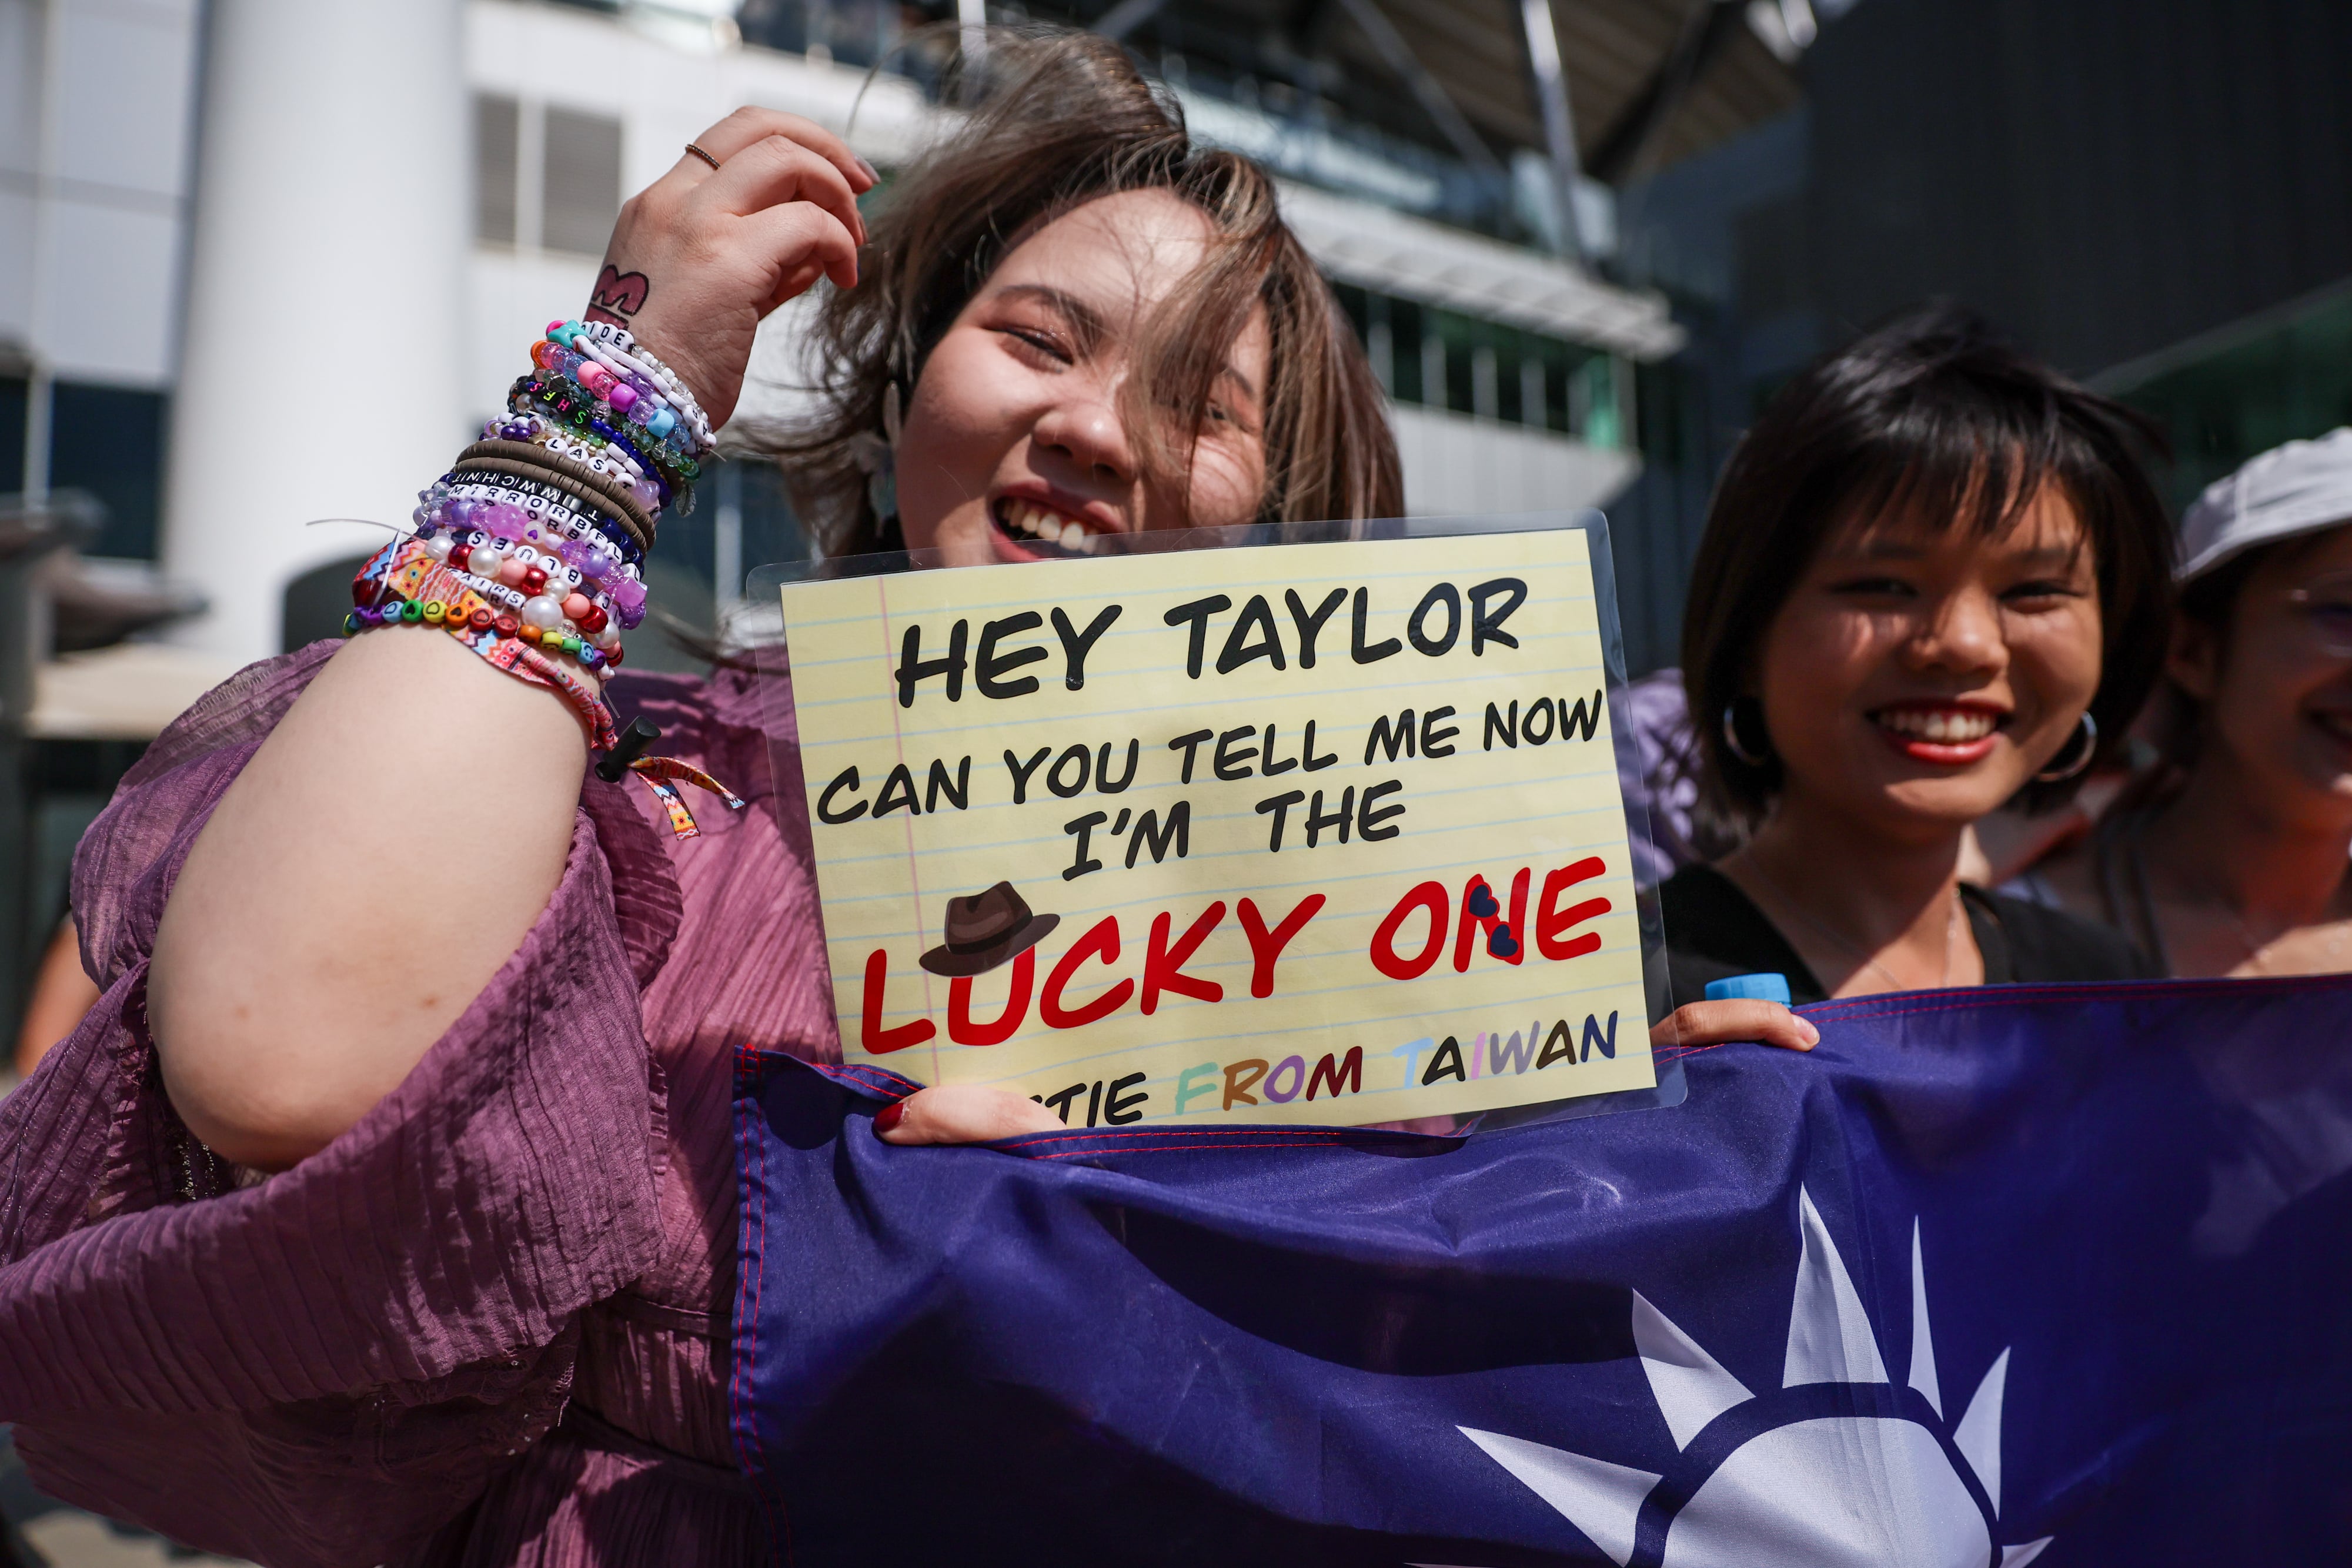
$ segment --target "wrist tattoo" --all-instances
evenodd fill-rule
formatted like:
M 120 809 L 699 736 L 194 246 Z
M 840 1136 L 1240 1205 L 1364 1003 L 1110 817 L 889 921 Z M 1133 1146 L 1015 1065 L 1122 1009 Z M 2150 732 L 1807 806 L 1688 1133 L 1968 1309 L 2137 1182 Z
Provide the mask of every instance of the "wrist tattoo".
M 621 327 L 630 326 L 630 320 L 643 307 L 650 292 L 649 279 L 640 272 L 621 273 L 614 264 L 605 264 L 592 292 L 592 301 L 585 314 L 587 319 Z

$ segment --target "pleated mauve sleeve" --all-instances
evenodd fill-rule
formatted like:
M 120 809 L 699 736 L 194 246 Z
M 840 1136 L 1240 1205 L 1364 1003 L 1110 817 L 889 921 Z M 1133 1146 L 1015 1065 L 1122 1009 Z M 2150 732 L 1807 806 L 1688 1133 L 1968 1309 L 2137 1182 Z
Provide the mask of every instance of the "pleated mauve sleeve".
M 318 648 L 245 671 L 160 738 L 83 842 L 74 877 L 86 961 L 105 994 L 80 1027 L 0 1108 L 0 1409 L 37 1480 L 57 1495 L 204 1547 L 279 1565 L 392 1562 L 467 1506 L 502 1466 L 551 1427 L 567 1398 L 582 1310 L 642 1275 L 656 1254 L 661 1095 L 642 1034 L 637 995 L 675 927 L 677 888 L 650 830 L 614 792 L 583 804 L 560 886 L 518 952 L 402 1084 L 331 1146 L 290 1170 L 257 1181 L 218 1163 L 186 1134 L 164 1098 L 143 1016 L 147 956 L 173 878 L 221 794 L 326 654 Z M 353 845 L 353 922 L 378 899 L 448 895 L 438 879 L 407 885 L 398 829 L 381 845 Z

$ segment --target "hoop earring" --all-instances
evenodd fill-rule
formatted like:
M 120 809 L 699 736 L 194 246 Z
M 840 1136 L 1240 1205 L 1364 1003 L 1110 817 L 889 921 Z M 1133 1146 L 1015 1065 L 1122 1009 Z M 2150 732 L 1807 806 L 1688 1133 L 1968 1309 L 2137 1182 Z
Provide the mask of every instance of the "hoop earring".
M 2054 766 L 2033 776 L 2036 782 L 2048 783 L 2062 782 L 2078 776 L 2088 768 L 2096 751 L 2099 733 L 2095 717 L 2086 710 L 2078 720 L 2082 738 L 2076 743 L 2070 743 L 2070 750 L 2079 746 L 2079 755 L 2063 766 Z M 2060 757 L 2067 755 L 2063 748 Z
M 1722 734 L 1727 747 L 1734 758 L 1746 766 L 1759 768 L 1765 767 L 1771 759 L 1769 742 L 1761 748 L 1752 751 L 1743 743 L 1739 734 L 1738 720 L 1738 698 L 1725 706 L 1721 720 Z

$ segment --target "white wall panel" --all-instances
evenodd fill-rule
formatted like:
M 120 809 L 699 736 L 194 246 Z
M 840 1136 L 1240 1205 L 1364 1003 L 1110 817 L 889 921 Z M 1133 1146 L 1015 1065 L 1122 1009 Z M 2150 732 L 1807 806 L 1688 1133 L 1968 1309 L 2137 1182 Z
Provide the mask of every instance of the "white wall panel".
M 1393 405 L 1390 411 L 1403 471 L 1408 511 L 1416 516 L 1516 512 L 1606 506 L 1640 471 L 1638 454 L 1592 446 L 1559 434 L 1411 405 Z
M 0 333 L 25 344 L 58 377 L 152 386 L 163 384 L 171 372 L 196 43 L 194 0 L 0 0 Z M 44 130 L 50 137 L 47 190 L 41 185 Z
M 29 340 L 35 204 L 29 193 L 0 186 L 0 339 L 18 346 Z
M 597 262 L 581 257 L 477 246 L 468 267 L 466 404 L 469 418 L 485 419 L 504 409 L 507 392 L 515 378 L 530 367 L 525 352 L 552 319 L 577 316 L 585 307 L 598 270 Z
M 42 59 L 41 8 L 28 0 L 0 0 L 0 175 L 33 172 L 37 158 L 39 79 Z
M 62 379 L 161 386 L 170 374 L 173 356 L 173 317 L 180 238 L 180 220 L 169 212 L 142 211 L 77 202 L 53 202 L 43 238 L 49 253 L 38 341 L 55 374 Z
M 184 190 L 194 56 L 194 21 L 171 7 L 85 2 L 65 5 L 60 14 L 63 91 L 58 107 L 58 177 L 63 180 L 177 197 Z

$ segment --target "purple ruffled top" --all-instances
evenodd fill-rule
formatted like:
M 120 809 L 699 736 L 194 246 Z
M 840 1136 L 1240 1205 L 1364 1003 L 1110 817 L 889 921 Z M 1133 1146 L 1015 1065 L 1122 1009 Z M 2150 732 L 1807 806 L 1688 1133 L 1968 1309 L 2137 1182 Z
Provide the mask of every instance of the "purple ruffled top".
M 269 1177 L 221 1164 L 186 1133 L 162 1092 L 143 1002 L 156 924 L 192 841 L 238 771 L 334 648 L 321 644 L 248 668 L 198 704 L 153 744 L 79 848 L 73 883 L 85 965 L 105 993 L 84 1022 L 0 1108 L 0 1409 L 35 1479 L 58 1498 L 273 1568 L 378 1563 L 618 1568 L 747 1563 L 765 1557 L 763 1527 L 730 1450 L 723 1397 L 737 1239 L 730 1104 L 732 1053 L 744 1041 L 819 1059 L 836 1050 L 804 828 L 782 827 L 750 679 L 621 675 L 614 702 L 662 727 L 660 750 L 704 768 L 751 801 L 740 814 L 696 800 L 703 837 L 678 843 L 644 789 L 588 779 L 562 879 L 522 946 L 397 1089 L 314 1158 Z M 355 874 L 349 919 L 364 923 L 371 900 L 404 896 L 400 832 Z

